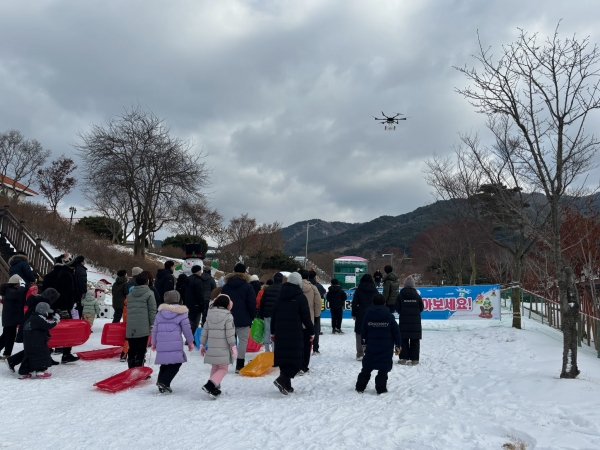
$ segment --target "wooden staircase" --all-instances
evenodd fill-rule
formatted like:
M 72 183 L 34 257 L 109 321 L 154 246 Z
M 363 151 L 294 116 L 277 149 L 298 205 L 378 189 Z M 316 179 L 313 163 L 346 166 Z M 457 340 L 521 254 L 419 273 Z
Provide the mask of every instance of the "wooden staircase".
M 9 277 L 8 273 L 9 269 L 8 261 L 17 251 L 21 251 L 25 252 L 34 271 L 43 276 L 52 270 L 54 263 L 53 258 L 49 252 L 41 245 L 41 237 L 34 238 L 30 232 L 25 228 L 25 221 L 19 221 L 9 210 L 9 206 L 5 205 L 0 218 L 0 283 L 6 283 Z

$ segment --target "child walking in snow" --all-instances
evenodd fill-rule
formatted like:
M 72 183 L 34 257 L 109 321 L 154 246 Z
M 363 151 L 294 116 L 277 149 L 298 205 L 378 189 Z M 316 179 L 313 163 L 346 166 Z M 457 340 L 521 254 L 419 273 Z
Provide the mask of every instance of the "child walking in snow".
M 237 348 L 235 342 L 235 329 L 233 321 L 233 317 L 230 311 L 233 305 L 228 295 L 221 294 L 214 301 L 208 312 L 205 324 L 202 330 L 200 342 L 200 352 L 204 359 L 205 364 L 212 364 L 210 379 L 201 389 L 214 399 L 221 394 L 220 385 L 222 380 L 226 374 L 228 369 L 228 365 L 233 363 L 237 358 Z M 208 350 L 205 348 L 208 343 Z
M 85 297 L 82 302 L 83 310 L 83 317 L 90 325 L 92 328 L 94 321 L 95 317 L 100 313 L 99 303 L 95 297 L 95 290 L 88 290 Z
M 393 353 L 399 354 L 402 341 L 399 327 L 386 304 L 385 297 L 381 294 L 375 294 L 372 299 L 373 305 L 366 310 L 360 334 L 365 355 L 362 360 L 362 370 L 358 376 L 355 389 L 358 393 L 363 393 L 370 379 L 372 370 L 379 370 L 375 380 L 376 391 L 378 395 L 387 392 L 387 384 L 388 372 L 393 368 Z
M 25 323 L 23 333 L 24 359 L 19 369 L 19 379 L 28 379 L 34 376 L 37 378 L 47 378 L 52 375 L 47 371 L 48 367 L 52 365 L 52 361 L 47 343 L 48 331 L 57 325 L 59 319 L 57 314 L 51 317 L 54 312 L 50 307 L 48 303 L 40 302 L 35 308 L 35 312 Z
M 155 363 L 160 365 L 157 384 L 160 393 L 173 393 L 170 385 L 182 365 L 187 360 L 183 347 L 182 333 L 184 335 L 190 352 L 193 350 L 193 337 L 188 316 L 188 307 L 179 304 L 180 296 L 178 291 L 172 290 L 164 293 L 164 302 L 159 307 L 151 332 L 151 339 L 152 349 L 157 351 Z

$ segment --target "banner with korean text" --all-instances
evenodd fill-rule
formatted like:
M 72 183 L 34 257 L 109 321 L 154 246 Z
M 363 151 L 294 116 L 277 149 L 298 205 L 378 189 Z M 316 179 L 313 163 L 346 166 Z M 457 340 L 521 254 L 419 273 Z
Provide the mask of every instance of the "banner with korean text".
M 452 286 L 430 287 L 418 287 L 417 290 L 424 301 L 424 310 L 421 316 L 423 320 L 501 320 L 500 285 L 476 285 L 474 286 Z M 343 315 L 343 319 L 350 319 L 354 290 L 346 290 L 347 299 Z M 331 318 L 328 300 L 324 299 L 321 317 L 326 318 Z

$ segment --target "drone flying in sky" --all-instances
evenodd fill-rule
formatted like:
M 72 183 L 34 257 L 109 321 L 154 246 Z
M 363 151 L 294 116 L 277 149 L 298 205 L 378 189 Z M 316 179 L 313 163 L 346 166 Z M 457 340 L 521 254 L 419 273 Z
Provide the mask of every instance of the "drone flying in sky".
M 394 116 L 390 117 L 386 115 L 385 115 L 382 110 L 382 114 L 384 118 L 378 118 L 373 116 L 375 120 L 380 121 L 380 123 L 385 125 L 385 130 L 387 130 L 394 131 L 396 128 L 396 124 L 398 124 L 400 120 L 407 120 L 407 117 L 399 118 L 398 117 L 404 114 L 398 113 Z

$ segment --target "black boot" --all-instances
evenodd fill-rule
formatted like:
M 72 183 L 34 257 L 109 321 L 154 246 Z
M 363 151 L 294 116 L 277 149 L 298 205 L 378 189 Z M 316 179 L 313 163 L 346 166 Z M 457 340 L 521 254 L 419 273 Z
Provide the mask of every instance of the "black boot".
M 238 358 L 236 362 L 236 368 L 235 373 L 239 373 L 239 372 L 245 365 L 245 361 L 244 359 L 240 359 Z
M 216 387 L 213 381 L 209 380 L 202 388 L 203 391 L 207 393 L 210 397 L 214 399 L 218 396 Z
M 289 393 L 293 393 L 294 391 L 294 389 L 291 384 L 291 379 L 289 378 L 287 378 L 286 383 L 286 389 Z
M 283 395 L 288 395 L 287 385 L 287 381 L 285 377 L 281 375 L 279 377 L 274 380 L 274 384 L 279 390 Z

